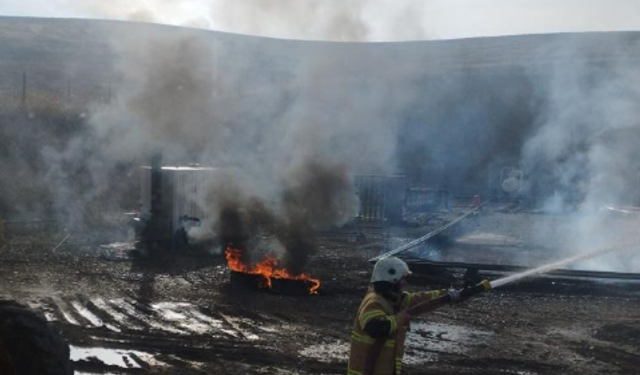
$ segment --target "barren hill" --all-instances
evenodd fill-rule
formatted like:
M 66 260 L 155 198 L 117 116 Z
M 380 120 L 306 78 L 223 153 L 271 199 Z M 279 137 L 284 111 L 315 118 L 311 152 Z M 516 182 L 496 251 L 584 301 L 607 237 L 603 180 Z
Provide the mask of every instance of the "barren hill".
M 396 57 L 400 65 L 419 65 L 425 73 L 440 73 L 491 68 L 510 70 L 516 68 L 533 68 L 559 62 L 571 64 L 580 61 L 640 61 L 640 32 L 620 32 L 532 35 L 478 38 L 456 40 L 371 43 L 313 42 L 275 39 L 150 24 L 95 20 L 0 17 L 0 85 L 4 85 L 25 71 L 40 83 L 47 84 L 73 77 L 96 82 L 108 80 L 113 71 L 117 45 L 152 35 L 182 35 L 208 39 L 219 48 L 220 59 L 229 63 L 252 57 L 254 52 L 265 56 L 265 65 L 296 61 L 310 55 L 327 54 L 350 56 L 362 54 L 374 57 L 379 54 Z

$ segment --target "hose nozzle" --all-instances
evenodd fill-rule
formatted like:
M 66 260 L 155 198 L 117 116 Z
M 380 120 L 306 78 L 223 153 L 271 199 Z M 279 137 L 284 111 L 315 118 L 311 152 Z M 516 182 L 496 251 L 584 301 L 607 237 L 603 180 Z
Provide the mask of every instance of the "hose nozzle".
M 492 290 L 492 286 L 488 279 L 484 279 L 477 285 L 479 286 L 483 286 L 485 291 L 489 291 Z
M 485 279 L 481 281 L 481 282 L 474 286 L 465 288 L 460 291 L 461 296 L 464 300 L 472 296 L 481 292 L 490 290 L 492 289 L 491 285 L 489 281 Z

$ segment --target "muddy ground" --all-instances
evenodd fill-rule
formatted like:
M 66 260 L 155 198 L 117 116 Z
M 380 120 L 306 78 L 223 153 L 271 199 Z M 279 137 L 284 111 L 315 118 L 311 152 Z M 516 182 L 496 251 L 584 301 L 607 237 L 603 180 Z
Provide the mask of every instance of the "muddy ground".
M 71 353 L 77 374 L 345 374 L 348 341 L 355 312 L 367 287 L 371 267 L 366 260 L 387 245 L 388 232 L 375 228 L 360 228 L 320 237 L 320 252 L 312 258 L 310 272 L 324 281 L 321 295 L 316 296 L 276 294 L 232 283 L 223 257 L 219 255 L 184 253 L 167 254 L 156 260 L 136 260 L 127 256 L 126 246 L 104 247 L 104 238 L 74 233 L 60 246 L 55 248 L 67 234 L 30 229 L 14 234 L 0 252 L 0 293 L 29 305 L 42 313 L 58 328 L 72 347 Z M 628 284 L 599 283 L 597 288 L 554 287 L 556 281 L 547 280 L 542 284 L 529 283 L 484 294 L 464 303 L 447 307 L 415 320 L 408 340 L 407 373 L 414 374 L 640 374 L 640 286 Z M 411 286 L 414 290 L 442 287 L 425 278 L 416 278 Z

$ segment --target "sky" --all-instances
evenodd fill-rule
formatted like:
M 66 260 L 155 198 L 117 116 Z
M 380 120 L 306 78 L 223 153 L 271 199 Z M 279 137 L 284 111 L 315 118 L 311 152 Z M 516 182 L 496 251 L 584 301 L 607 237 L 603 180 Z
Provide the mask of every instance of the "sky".
M 449 39 L 488 36 L 567 32 L 640 30 L 640 0 L 368 0 L 109 0 L 22 0 L 18 2 L 11 0 L 0 0 L 0 15 L 15 16 L 88 18 L 143 21 L 289 39 L 351 41 L 384 41 Z

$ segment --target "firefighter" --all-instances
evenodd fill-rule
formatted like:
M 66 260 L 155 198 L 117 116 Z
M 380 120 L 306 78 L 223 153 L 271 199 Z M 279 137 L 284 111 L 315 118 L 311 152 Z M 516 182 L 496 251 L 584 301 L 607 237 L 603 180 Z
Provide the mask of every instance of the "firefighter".
M 406 277 L 411 273 L 406 263 L 397 257 L 388 257 L 380 260 L 375 264 L 371 279 L 372 284 L 359 307 L 351 337 L 351 346 L 347 375 L 401 375 L 405 340 L 411 318 L 407 309 L 417 304 L 448 295 L 451 302 L 457 302 L 460 298 L 460 293 L 455 290 L 437 290 L 414 293 L 410 293 L 403 290 L 407 284 Z

